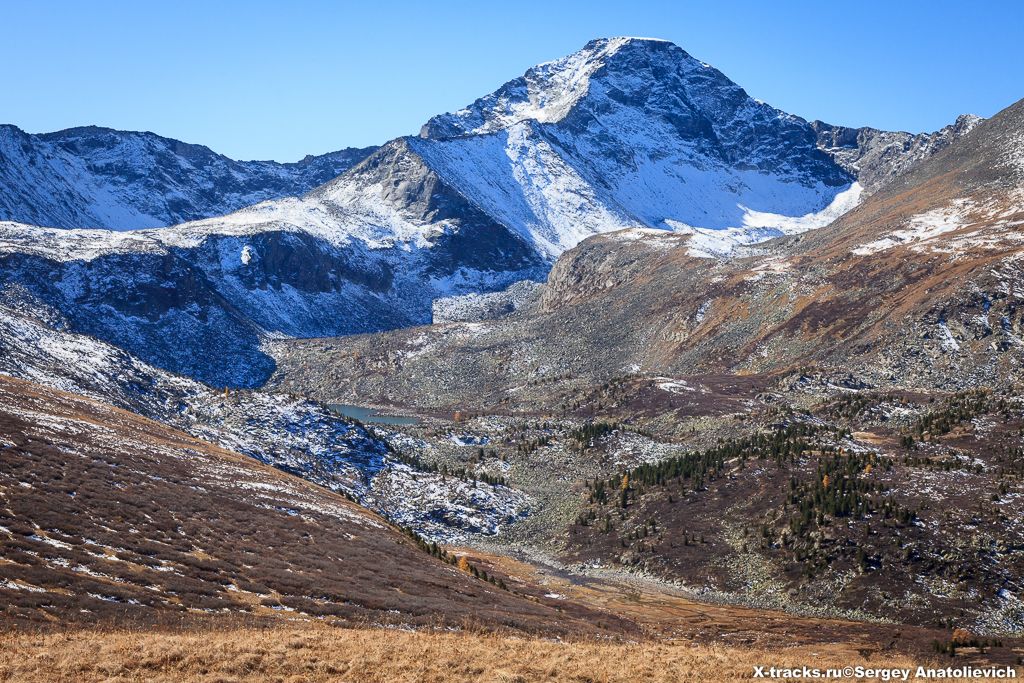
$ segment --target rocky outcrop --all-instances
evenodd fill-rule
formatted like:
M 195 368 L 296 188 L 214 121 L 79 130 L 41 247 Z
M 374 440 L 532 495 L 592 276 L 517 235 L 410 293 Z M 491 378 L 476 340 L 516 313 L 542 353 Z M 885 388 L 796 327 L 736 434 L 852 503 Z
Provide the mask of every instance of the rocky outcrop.
M 458 322 L 476 322 L 506 317 L 515 313 L 535 310 L 544 290 L 544 284 L 525 280 L 516 283 L 501 291 L 482 294 L 469 294 L 438 299 L 433 302 L 433 323 Z
M 830 125 L 817 120 L 810 124 L 817 135 L 818 146 L 848 172 L 855 175 L 868 192 L 873 192 L 907 171 L 917 163 L 939 152 L 974 129 L 982 119 L 973 115 L 960 115 L 954 123 L 932 133 L 913 133 L 884 131 L 868 127 L 856 128 Z

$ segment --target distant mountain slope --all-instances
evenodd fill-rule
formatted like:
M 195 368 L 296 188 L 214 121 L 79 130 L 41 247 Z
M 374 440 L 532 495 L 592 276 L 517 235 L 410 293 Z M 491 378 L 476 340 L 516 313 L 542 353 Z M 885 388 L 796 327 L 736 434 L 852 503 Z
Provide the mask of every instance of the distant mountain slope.
M 0 620 L 5 626 L 79 623 L 93 625 L 193 624 L 219 618 L 277 619 L 338 618 L 355 624 L 461 626 L 467 623 L 558 635 L 603 632 L 593 621 L 615 624 L 616 620 L 561 601 L 527 600 L 429 556 L 384 520 L 330 491 L 141 417 L 81 397 L 0 375 L 0 550 Z
M 215 386 L 259 386 L 273 370 L 273 363 L 260 347 L 267 336 L 317 337 L 385 330 L 429 321 L 433 299 L 453 294 L 500 289 L 516 280 L 541 278 L 545 270 L 522 241 L 507 233 L 486 228 L 469 234 L 454 230 L 398 245 L 388 236 L 377 242 L 370 227 L 356 223 L 358 236 L 337 232 L 331 213 L 304 214 L 297 220 L 288 212 L 300 199 L 263 204 L 225 218 L 160 230 L 125 233 L 50 229 L 0 222 L 0 292 L 10 288 L 30 292 L 36 300 L 59 310 L 74 329 L 122 347 L 149 363 Z
M 119 230 L 158 227 L 218 215 L 269 199 L 302 194 L 342 173 L 374 150 L 351 148 L 289 163 L 266 161 L 235 161 L 199 145 L 185 143 L 146 132 L 129 132 L 91 126 L 33 135 L 9 125 L 0 125 L 0 220 L 63 228 L 104 228 Z
M 838 132 L 823 152 L 820 129 L 753 99 L 719 72 L 664 40 L 617 38 L 592 41 L 576 54 L 534 68 L 463 110 L 430 119 L 419 136 L 389 141 L 346 172 L 302 196 L 264 202 L 229 214 L 156 230 L 123 233 L 45 229 L 0 222 L 0 287 L 19 287 L 60 312 L 74 329 L 123 347 L 144 361 L 216 386 L 258 386 L 275 368 L 261 347 L 266 338 L 329 336 L 373 332 L 431 322 L 435 299 L 502 289 L 518 280 L 543 280 L 555 258 L 589 236 L 630 228 L 638 235 L 692 235 L 691 249 L 718 255 L 744 244 L 822 227 L 857 205 L 863 192 L 857 174 L 888 177 L 941 146 L 926 136 L 882 155 L 867 137 L 850 143 Z

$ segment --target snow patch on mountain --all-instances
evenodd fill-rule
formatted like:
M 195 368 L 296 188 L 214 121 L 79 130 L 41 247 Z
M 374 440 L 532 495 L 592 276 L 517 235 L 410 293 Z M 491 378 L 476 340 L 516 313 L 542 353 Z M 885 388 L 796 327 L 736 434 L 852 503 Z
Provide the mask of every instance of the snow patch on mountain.
M 944 234 L 965 228 L 972 223 L 967 219 L 976 206 L 972 200 L 958 199 L 950 206 L 932 210 L 913 216 L 909 219 L 906 227 L 892 232 L 881 238 L 854 248 L 851 253 L 862 256 L 871 255 L 903 245 L 915 245 L 911 248 L 921 248 L 920 244 Z
M 729 227 L 715 230 L 695 227 L 672 220 L 665 221 L 674 231 L 691 236 L 688 248 L 690 256 L 701 258 L 721 258 L 734 253 L 741 248 L 781 236 L 797 234 L 826 226 L 859 204 L 863 192 L 859 183 L 852 183 L 848 188 L 836 194 L 831 203 L 822 210 L 792 217 L 764 212 L 753 211 L 745 207 L 741 227 Z
M 961 347 L 949 328 L 948 323 L 944 320 L 940 320 L 938 324 L 941 336 L 941 346 L 948 351 L 959 351 Z
M 665 377 L 654 377 L 655 385 L 658 389 L 671 393 L 680 394 L 691 392 L 697 392 L 696 388 L 690 385 L 686 380 L 680 379 L 676 379 Z
M 748 229 L 759 228 L 774 228 L 786 235 L 798 234 L 809 230 L 825 227 L 854 208 L 860 203 L 864 188 L 858 182 L 854 182 L 846 189 L 836 194 L 829 205 L 820 211 L 808 213 L 802 216 L 789 216 L 754 210 L 744 206 L 743 227 Z

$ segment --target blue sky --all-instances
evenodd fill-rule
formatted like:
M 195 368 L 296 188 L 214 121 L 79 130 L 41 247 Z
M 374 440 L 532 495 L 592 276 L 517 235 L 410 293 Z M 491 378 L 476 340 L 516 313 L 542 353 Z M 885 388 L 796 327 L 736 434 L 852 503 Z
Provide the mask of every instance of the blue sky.
M 666 38 L 719 69 L 753 95 L 791 113 L 836 123 L 918 131 L 936 129 L 965 112 L 988 116 L 1024 96 L 1024 4 L 1016 0 L 975 3 L 903 0 L 884 2 L 579 2 L 558 0 L 507 2 L 232 2 L 225 0 L 160 2 L 44 2 L 3 0 L 5 66 L 0 81 L 0 120 L 36 133 L 87 124 L 143 130 L 207 145 L 234 158 L 270 158 L 286 161 L 347 146 L 364 146 L 415 132 L 430 115 L 459 108 L 535 64 L 568 54 L 596 36 L 633 35 Z

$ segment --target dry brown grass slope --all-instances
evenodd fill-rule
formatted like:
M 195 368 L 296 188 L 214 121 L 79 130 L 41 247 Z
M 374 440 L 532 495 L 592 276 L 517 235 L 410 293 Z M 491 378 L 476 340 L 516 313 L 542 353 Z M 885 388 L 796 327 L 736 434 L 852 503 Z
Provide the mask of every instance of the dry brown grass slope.
M 826 646 L 799 649 L 763 650 L 670 642 L 626 644 L 590 641 L 572 642 L 472 633 L 409 632 L 390 630 L 349 630 L 310 625 L 272 629 L 216 630 L 174 634 L 154 632 L 73 632 L 43 636 L 9 635 L 0 637 L 0 681 L 30 681 L 210 683 L 274 682 L 430 683 L 527 682 L 538 681 L 585 683 L 643 682 L 647 683 L 716 682 L 751 680 L 755 665 L 837 667 L 856 664 L 878 667 L 914 667 L 921 661 L 898 655 L 865 657 Z

